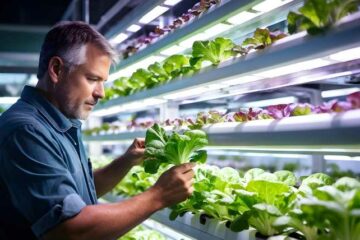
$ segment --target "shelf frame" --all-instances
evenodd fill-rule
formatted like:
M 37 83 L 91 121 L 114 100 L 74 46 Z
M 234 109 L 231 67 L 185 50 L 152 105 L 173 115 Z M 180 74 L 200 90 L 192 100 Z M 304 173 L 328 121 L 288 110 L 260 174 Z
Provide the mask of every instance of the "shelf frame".
M 152 98 L 160 98 L 167 94 L 190 89 L 196 86 L 204 86 L 219 83 L 226 80 L 257 74 L 267 70 L 317 58 L 325 57 L 331 54 L 344 50 L 360 46 L 360 26 L 358 23 L 360 19 L 360 12 L 347 17 L 339 26 L 335 27 L 323 35 L 315 36 L 306 35 L 304 32 L 296 34 L 280 40 L 269 47 L 263 50 L 251 53 L 246 56 L 232 59 L 222 63 L 217 67 L 209 67 L 202 69 L 199 73 L 189 77 L 184 77 L 176 79 L 166 84 L 142 91 L 126 97 L 120 97 L 101 104 L 95 108 L 94 112 L 125 104 Z M 245 83 L 241 85 L 245 92 L 242 93 L 267 90 L 270 84 L 274 88 L 295 85 L 307 82 L 300 78 L 293 78 L 288 80 L 288 82 L 280 81 L 274 83 L 274 79 L 269 78 L 265 78 L 254 82 Z M 253 88 L 256 84 L 256 89 Z
M 360 156 L 360 134 L 360 108 L 342 113 L 330 114 L 318 114 L 285 118 L 280 120 L 259 120 L 242 123 L 231 122 L 214 124 L 206 126 L 202 129 L 208 134 L 209 144 L 209 148 L 218 147 L 225 149 L 235 149 L 252 152 L 298 153 L 300 154 L 323 155 L 339 155 Z M 86 141 L 130 141 L 135 138 L 145 136 L 145 131 L 138 130 L 138 131 L 115 134 L 109 134 L 94 136 L 88 136 L 83 139 Z

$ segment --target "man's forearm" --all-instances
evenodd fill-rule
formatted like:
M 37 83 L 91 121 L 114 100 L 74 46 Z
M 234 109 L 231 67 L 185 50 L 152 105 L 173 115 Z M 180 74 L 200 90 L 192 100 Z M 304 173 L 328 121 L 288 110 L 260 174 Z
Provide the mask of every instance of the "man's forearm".
M 120 182 L 122 178 L 126 175 L 133 165 L 127 161 L 122 156 L 111 162 L 111 163 L 104 167 L 95 171 L 94 170 L 95 189 L 96 187 L 97 196 L 100 197 L 108 192 L 114 188 L 118 182 Z
M 54 229 L 49 231 L 43 238 L 45 240 L 67 240 L 69 239 L 86 240 L 90 239 L 95 240 L 100 239 L 98 240 L 114 239 L 124 234 L 147 218 L 156 211 L 164 207 L 159 198 L 158 200 L 159 195 L 153 187 L 147 191 L 130 199 L 118 203 L 87 206 L 76 216 L 63 222 Z

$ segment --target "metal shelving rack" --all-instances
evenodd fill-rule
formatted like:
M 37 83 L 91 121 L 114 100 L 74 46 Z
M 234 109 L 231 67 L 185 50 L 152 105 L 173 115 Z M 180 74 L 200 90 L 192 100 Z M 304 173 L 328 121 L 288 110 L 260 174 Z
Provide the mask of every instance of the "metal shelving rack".
M 258 152 L 314 154 L 313 161 L 319 171 L 323 170 L 324 164 L 323 154 L 360 156 L 360 110 L 353 110 L 344 113 L 336 114 L 324 114 L 294 117 L 278 120 L 262 120 L 243 123 L 225 123 L 206 126 L 204 128 L 208 135 L 210 144 L 224 149 L 233 148 L 245 151 Z M 128 96 L 112 100 L 94 109 L 98 111 L 150 98 L 160 98 L 167 94 L 190 89 L 195 87 L 218 83 L 250 75 L 256 75 L 269 70 L 318 58 L 326 58 L 330 55 L 348 49 L 360 46 L 360 12 L 346 18 L 330 31 L 318 36 L 309 36 L 304 33 L 300 33 L 281 40 L 266 49 L 224 62 L 219 67 L 207 67 L 194 76 L 180 78 L 164 85 Z M 223 16 L 227 16 L 251 7 L 261 1 L 247 1 L 227 1 L 222 5 L 193 22 L 164 37 L 155 43 L 122 62 L 117 68 L 123 68 L 135 63 L 154 53 L 158 53 L 183 37 L 193 35 L 196 31 L 223 21 Z M 330 65 L 282 76 L 261 79 L 241 84 L 237 87 L 237 94 L 243 94 L 322 80 L 321 75 L 348 71 L 359 72 L 360 66 L 360 60 L 356 59 L 346 64 L 334 61 Z M 251 240 L 255 239 L 255 232 L 250 230 L 239 233 L 228 231 L 224 224 L 214 221 L 209 221 L 204 225 L 200 224 L 197 216 L 186 214 L 174 221 L 169 220 L 169 210 L 164 210 L 154 214 L 151 218 L 159 222 L 197 239 L 234 239 Z M 138 130 L 130 132 L 87 136 L 83 139 L 89 142 L 128 141 L 137 137 L 145 137 L 145 131 Z M 275 11 L 267 14 L 267 19 L 271 19 Z M 294 5 L 282 6 L 282 11 L 289 7 Z M 250 23 L 245 27 L 248 29 L 254 26 Z
M 197 239 L 218 240 L 224 239 L 241 240 L 256 240 L 255 233 L 257 232 L 253 229 L 246 230 L 239 232 L 234 232 L 229 229 L 224 222 L 219 222 L 218 220 L 207 218 L 205 222 L 203 223 L 200 222 L 200 214 L 185 213 L 182 217 L 178 217 L 178 218 L 174 220 L 170 220 L 169 217 L 171 210 L 166 208 L 153 214 L 150 218 L 156 222 L 164 225 L 170 228 L 191 238 Z M 118 202 L 127 199 L 120 196 L 115 196 L 110 194 L 106 194 L 102 199 L 106 202 Z
M 254 151 L 264 151 L 290 153 L 319 154 L 337 154 L 360 155 L 360 137 L 358 133 L 360 130 L 360 110 L 353 110 L 344 113 L 332 114 L 320 114 L 303 116 L 291 117 L 280 120 L 262 120 L 252 121 L 245 123 L 238 123 L 232 122 L 215 124 L 206 126 L 202 129 L 207 132 L 210 146 L 217 146 L 235 148 L 239 146 L 244 150 L 248 149 Z M 111 141 L 128 141 L 137 137 L 145 137 L 145 131 L 135 131 L 115 134 L 108 134 L 85 137 L 85 141 L 98 141 L 102 142 Z
M 169 83 L 150 89 L 138 92 L 130 96 L 117 98 L 109 101 L 96 107 L 94 112 L 101 110 L 151 98 L 160 98 L 167 94 L 176 92 L 180 90 L 185 91 L 192 88 L 206 85 L 220 83 L 224 81 L 251 75 L 256 75 L 262 72 L 276 68 L 309 60 L 327 57 L 332 54 L 348 49 L 360 46 L 360 25 L 358 24 L 360 19 L 360 13 L 348 17 L 339 25 L 325 34 L 318 36 L 309 36 L 304 33 L 295 34 L 279 41 L 266 49 L 249 54 L 244 57 L 237 58 L 224 62 L 217 67 L 208 67 L 201 70 L 201 72 L 190 77 L 184 77 L 176 79 Z M 294 74 L 271 78 L 263 78 L 259 80 L 241 84 L 237 94 L 242 94 L 271 89 L 294 85 L 316 81 L 318 76 L 325 72 L 335 73 L 339 71 L 358 71 L 360 63 L 359 61 L 354 61 L 345 68 L 342 63 L 337 64 L 333 64 L 315 69 Z

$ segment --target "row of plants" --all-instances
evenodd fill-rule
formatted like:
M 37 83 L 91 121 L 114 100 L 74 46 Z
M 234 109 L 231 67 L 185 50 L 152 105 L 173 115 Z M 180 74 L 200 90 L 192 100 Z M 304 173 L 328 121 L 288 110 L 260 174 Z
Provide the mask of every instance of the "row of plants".
M 150 229 L 147 228 L 141 225 L 139 225 L 118 239 L 119 240 L 166 240 L 166 237 L 160 233 L 154 230 Z
M 200 129 L 205 125 L 210 124 L 228 122 L 246 122 L 256 120 L 273 119 L 277 119 L 277 120 L 289 117 L 326 113 L 338 113 L 360 108 L 360 92 L 355 92 L 348 95 L 345 101 L 341 101 L 336 99 L 326 102 L 320 105 L 313 105 L 306 103 L 297 103 L 273 105 L 263 108 L 255 108 L 242 109 L 237 112 L 223 113 L 216 111 L 202 112 L 198 113 L 196 118 L 185 118 L 167 119 L 164 123 L 159 123 L 155 121 L 151 121 L 139 122 L 133 121 L 128 124 L 126 129 L 122 130 L 129 131 L 136 129 L 146 129 L 157 123 L 165 127 L 181 128 Z M 107 123 L 103 123 L 102 126 L 90 129 L 84 131 L 84 134 L 89 135 L 96 135 L 102 132 L 107 133 L 112 133 L 117 132 L 121 127 Z
M 267 237 L 281 234 L 291 236 L 299 239 L 318 240 L 328 239 L 335 240 L 360 240 L 360 182 L 353 178 L 345 177 L 335 180 L 323 173 L 316 173 L 306 177 L 296 178 L 292 172 L 284 170 L 271 173 L 259 168 L 249 169 L 243 176 L 235 169 L 229 167 L 221 168 L 204 164 L 206 157 L 206 152 L 200 149 L 207 144 L 205 133 L 200 130 L 189 130 L 181 134 L 175 132 L 168 134 L 159 125 L 155 125 L 146 132 L 145 144 L 146 148 L 144 165 L 133 168 L 116 189 L 117 194 L 132 196 L 146 190 L 154 184 L 162 172 L 175 165 L 191 161 L 198 163 L 194 169 L 194 193 L 185 201 L 171 207 L 170 219 L 174 220 L 188 212 L 201 215 L 200 220 L 205 221 L 209 218 L 217 219 L 221 223 L 225 223 L 228 228 L 236 232 L 251 228 L 255 228 L 259 232 L 258 236 Z
M 172 24 L 165 26 L 161 27 L 157 25 L 152 33 L 151 31 L 147 36 L 142 36 L 136 39 L 132 40 L 130 44 L 122 51 L 122 55 L 124 59 L 128 58 L 140 50 L 157 41 L 162 37 L 182 27 L 187 23 L 199 17 L 213 7 L 220 4 L 222 0 L 200 0 L 200 2 L 196 3 L 192 8 L 188 9 L 186 13 L 184 13 L 180 16 L 173 20 Z
M 162 63 L 156 62 L 148 66 L 147 69 L 143 68 L 139 68 L 129 77 L 121 77 L 113 82 L 113 86 L 105 89 L 105 98 L 101 101 L 104 102 L 117 97 L 131 95 L 139 91 L 152 88 L 161 84 L 167 83 L 181 76 L 190 76 L 199 71 L 205 61 L 210 62 L 215 66 L 228 59 L 239 55 L 245 55 L 253 49 L 259 49 L 267 46 L 286 35 L 282 33 L 272 33 L 267 29 L 257 29 L 254 34 L 254 36 L 245 40 L 241 45 L 236 45 L 231 39 L 219 37 L 213 40 L 207 41 L 195 41 L 192 48 L 192 52 L 191 56 L 183 55 L 179 54 L 173 55 L 165 59 Z
M 145 68 L 138 69 L 129 77 L 121 77 L 113 82 L 113 86 L 105 90 L 106 94 L 105 101 L 122 96 L 127 96 L 139 91 L 152 88 L 161 84 L 164 84 L 178 77 L 192 75 L 201 69 L 204 61 L 209 62 L 216 67 L 222 62 L 237 56 L 243 56 L 247 54 L 252 50 L 262 49 L 270 45 L 274 42 L 287 36 L 285 33 L 277 32 L 271 32 L 267 29 L 259 29 L 255 31 L 253 36 L 244 40 L 241 44 L 237 44 L 229 39 L 220 37 L 209 41 L 194 41 L 192 49 L 192 53 L 190 56 L 184 55 L 174 55 L 167 58 L 162 63 L 156 62 Z M 304 5 L 296 12 L 290 12 L 288 15 L 288 33 L 293 34 L 302 31 L 306 31 L 310 34 L 316 34 L 323 33 L 329 29 L 345 16 L 358 10 L 359 0 L 347 0 L 343 1 L 335 0 L 305 0 Z

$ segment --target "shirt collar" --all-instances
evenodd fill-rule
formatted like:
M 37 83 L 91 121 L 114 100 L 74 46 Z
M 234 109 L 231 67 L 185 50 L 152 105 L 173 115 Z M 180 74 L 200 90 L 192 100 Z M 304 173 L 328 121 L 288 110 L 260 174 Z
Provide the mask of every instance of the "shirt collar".
M 21 95 L 21 99 L 35 106 L 39 111 L 52 125 L 56 129 L 61 132 L 66 132 L 72 127 L 81 128 L 81 122 L 76 119 L 69 119 L 62 114 L 59 109 L 58 109 L 51 103 L 41 94 L 39 89 L 29 86 L 25 86 L 23 90 Z

